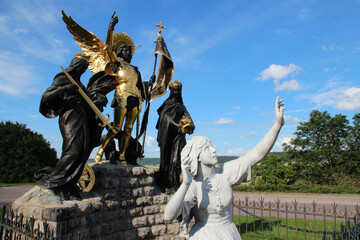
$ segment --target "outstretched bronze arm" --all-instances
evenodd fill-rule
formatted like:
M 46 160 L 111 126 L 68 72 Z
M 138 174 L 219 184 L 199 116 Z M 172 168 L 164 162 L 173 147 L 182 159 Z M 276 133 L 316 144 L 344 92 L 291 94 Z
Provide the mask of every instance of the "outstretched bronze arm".
M 106 44 L 104 51 L 105 50 L 109 58 L 111 63 L 115 63 L 117 60 L 117 56 L 116 58 L 115 52 L 113 48 L 113 42 L 114 28 L 118 22 L 118 18 L 116 15 L 114 18 L 114 16 L 116 12 L 115 11 L 111 17 L 111 18 L 108 29 L 107 34 L 105 45 Z

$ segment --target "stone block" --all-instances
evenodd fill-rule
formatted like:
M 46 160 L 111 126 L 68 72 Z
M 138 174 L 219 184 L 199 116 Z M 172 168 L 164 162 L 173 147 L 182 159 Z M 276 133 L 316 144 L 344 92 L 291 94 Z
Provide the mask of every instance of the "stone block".
M 133 167 L 131 171 L 132 171 L 132 175 L 135 176 L 139 176 L 144 173 L 144 167 Z
M 80 226 L 82 227 L 86 227 L 87 223 L 86 225 L 86 216 L 81 216 L 80 219 Z
M 131 208 L 127 210 L 127 214 L 125 214 L 129 217 L 133 217 L 140 216 L 144 215 L 144 211 L 142 207 L 134 207 L 132 208 Z
M 114 232 L 123 232 L 130 229 L 134 229 L 133 228 L 132 222 L 128 219 L 124 219 L 126 220 L 118 220 L 113 222 L 114 224 Z
M 81 226 L 81 218 L 71 218 L 73 219 L 69 219 L 68 222 L 68 228 L 72 230 L 75 229 L 80 228 Z M 86 219 L 85 220 L 86 222 Z
M 117 195 L 118 199 L 122 198 L 131 197 L 132 195 L 131 189 L 125 188 L 117 188 L 116 191 L 117 191 Z
M 130 168 L 125 167 L 121 166 L 122 167 L 118 167 L 115 172 L 116 177 L 125 177 L 129 176 L 131 171 Z
M 121 201 L 120 199 L 121 206 L 124 208 L 126 208 L 134 205 L 135 202 L 134 199 L 122 199 Z
M 154 195 L 155 191 L 155 187 L 153 186 L 147 186 L 145 187 L 144 188 L 144 193 L 146 196 L 150 196 Z
M 155 223 L 158 224 L 164 224 L 166 221 L 163 214 L 157 214 L 155 218 Z
M 97 224 L 97 214 L 95 213 L 93 213 L 86 216 L 86 224 L 89 226 L 96 226 Z
M 137 228 L 137 234 L 138 238 L 143 238 L 141 239 L 145 238 L 153 236 L 152 235 L 151 227 L 144 227 L 140 228 Z
M 107 211 L 107 213 L 108 221 L 115 220 L 119 218 L 118 213 L 118 211 L 116 210 L 112 211 Z
M 110 188 L 114 188 L 121 187 L 121 183 L 119 179 L 117 178 L 114 178 L 110 179 L 110 184 L 109 182 Z
M 124 219 L 126 215 L 126 213 L 125 209 L 121 209 L 117 210 L 117 218 L 120 219 Z
M 104 206 L 106 206 L 107 210 L 114 211 L 112 210 L 117 210 L 121 206 L 119 201 L 111 200 L 107 200 L 105 201 L 104 202 Z
M 74 206 L 59 205 L 55 205 L 53 206 L 49 206 L 44 209 L 43 216 L 45 220 L 54 221 L 61 221 L 66 220 L 72 218 L 76 216 L 78 212 L 77 213 L 77 208 Z
M 97 237 L 101 237 L 101 230 L 102 232 L 101 226 L 93 226 L 95 227 L 91 227 L 89 233 L 90 238 L 92 238 L 92 239 Z
M 115 233 L 105 236 L 102 237 L 101 240 L 121 240 L 125 239 L 123 237 L 123 233 Z
M 121 179 L 121 186 L 124 188 L 130 188 L 137 187 L 139 186 L 139 182 L 138 178 L 134 177 L 127 177 L 129 178 L 125 178 Z
M 154 184 L 154 177 L 148 176 L 149 177 L 144 177 L 139 180 L 139 184 L 142 186 L 146 186 Z
M 167 230 L 166 225 L 153 225 L 151 228 L 152 234 L 155 236 L 160 236 L 165 235 L 165 234 Z
M 149 215 L 145 216 L 148 218 L 149 225 L 155 225 L 156 216 L 154 215 Z
M 104 236 L 110 234 L 114 232 L 114 223 L 112 222 L 108 222 L 101 224 L 102 232 L 101 230 L 101 235 Z
M 117 194 L 118 195 L 116 190 L 114 189 L 107 189 L 104 191 L 102 191 L 103 196 L 104 194 L 104 199 L 107 200 L 112 200 L 117 198 Z
M 96 221 L 99 225 L 100 224 L 104 223 L 108 221 L 108 213 L 106 212 L 102 212 L 98 213 L 95 213 L 96 217 Z
M 145 168 L 145 173 L 146 175 L 150 175 L 150 176 L 154 175 L 155 171 L 155 169 L 150 167 L 146 167 L 148 168 Z
M 125 231 L 124 234 L 124 239 L 129 240 L 134 240 L 138 239 L 137 234 L 137 230 L 135 229 L 130 229 L 132 230 Z
M 136 228 L 139 227 L 143 227 L 148 225 L 148 220 L 146 216 L 141 216 L 143 217 L 136 217 L 132 219 L 132 226 Z
M 160 205 L 160 213 L 162 213 L 163 215 L 166 205 Z
M 153 204 L 153 200 L 151 196 L 143 196 L 145 197 L 140 197 L 136 199 L 136 204 L 137 206 L 146 205 L 151 205 Z
M 167 227 L 167 234 L 170 235 L 178 235 L 180 231 L 180 225 L 178 224 L 168 224 Z
M 69 232 L 68 225 L 68 221 L 64 220 L 66 221 L 51 222 L 47 222 L 49 226 L 49 228 L 50 230 L 55 232 L 56 234 L 56 230 L 60 229 L 61 228 L 63 232 Z M 37 226 L 37 224 L 34 225 Z M 42 225 L 41 223 L 40 226 Z
M 131 190 L 132 194 L 132 196 L 136 197 L 143 196 L 144 196 L 144 188 L 136 188 Z
M 78 210 L 79 210 L 79 214 L 83 216 L 84 215 L 90 214 L 93 210 L 93 208 L 90 201 L 81 201 L 81 202 L 77 204 Z
M 103 202 L 96 200 L 92 201 L 91 200 L 91 205 L 93 209 L 94 212 L 98 212 L 103 210 Z
M 154 214 L 156 214 L 160 212 L 160 206 L 158 205 L 151 205 L 153 206 L 148 206 L 144 207 L 144 209 L 143 210 L 145 215 Z
M 155 196 L 153 198 L 153 204 L 166 204 L 168 200 L 168 196 L 164 194 L 159 195 Z
M 19 207 L 15 208 L 14 209 L 15 214 L 19 215 L 22 214 L 25 218 L 29 218 L 33 217 L 35 219 L 42 219 L 43 215 L 44 209 L 40 207 L 30 206 L 17 206 Z

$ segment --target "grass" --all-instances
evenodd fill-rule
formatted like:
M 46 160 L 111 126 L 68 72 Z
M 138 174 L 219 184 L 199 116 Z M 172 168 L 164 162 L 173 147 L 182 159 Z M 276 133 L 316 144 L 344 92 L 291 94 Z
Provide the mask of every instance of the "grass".
M 262 223 L 260 219 L 249 216 L 247 218 L 247 225 L 246 222 L 246 216 L 233 216 L 233 221 L 239 230 L 239 220 L 240 222 L 240 234 L 243 239 L 288 239 L 292 240 L 299 239 L 322 239 L 323 235 L 319 232 L 318 234 L 293 230 L 283 227 L 275 225 L 270 225 L 270 223 L 263 221 Z M 281 225 L 286 225 L 289 227 L 304 229 L 312 231 L 324 231 L 324 220 L 306 220 L 306 227 L 303 219 L 298 219 L 296 222 L 295 219 L 291 219 L 279 218 L 272 217 L 271 222 L 277 224 L 277 220 Z M 326 232 L 332 232 L 335 226 L 333 221 L 326 221 Z M 341 222 L 336 222 L 336 230 L 340 231 Z M 248 230 L 246 235 L 246 224 Z M 331 235 L 327 234 L 327 237 L 331 237 Z

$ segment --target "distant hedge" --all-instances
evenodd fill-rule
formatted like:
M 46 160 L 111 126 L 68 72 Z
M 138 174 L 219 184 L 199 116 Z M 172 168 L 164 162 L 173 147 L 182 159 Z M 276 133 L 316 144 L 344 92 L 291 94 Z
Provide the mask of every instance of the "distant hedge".
M 42 135 L 27 128 L 25 124 L 15 123 L 8 121 L 0 123 L 0 182 L 7 183 L 31 182 L 35 171 L 47 166 L 55 166 L 58 160 L 57 158 L 57 154 L 54 148 L 51 148 L 50 143 L 44 139 Z

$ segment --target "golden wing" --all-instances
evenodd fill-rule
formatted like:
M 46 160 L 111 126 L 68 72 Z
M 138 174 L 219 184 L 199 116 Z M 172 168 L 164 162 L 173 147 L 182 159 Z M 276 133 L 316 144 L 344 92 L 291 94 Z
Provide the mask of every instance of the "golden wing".
M 92 32 L 88 31 L 82 27 L 71 18 L 71 16 L 68 17 L 62 9 L 62 19 L 66 24 L 67 28 L 74 38 L 83 52 L 75 56 L 81 57 L 85 59 L 89 62 L 89 68 L 94 74 L 105 69 L 106 64 L 109 62 L 105 48 L 105 44 L 95 35 Z

